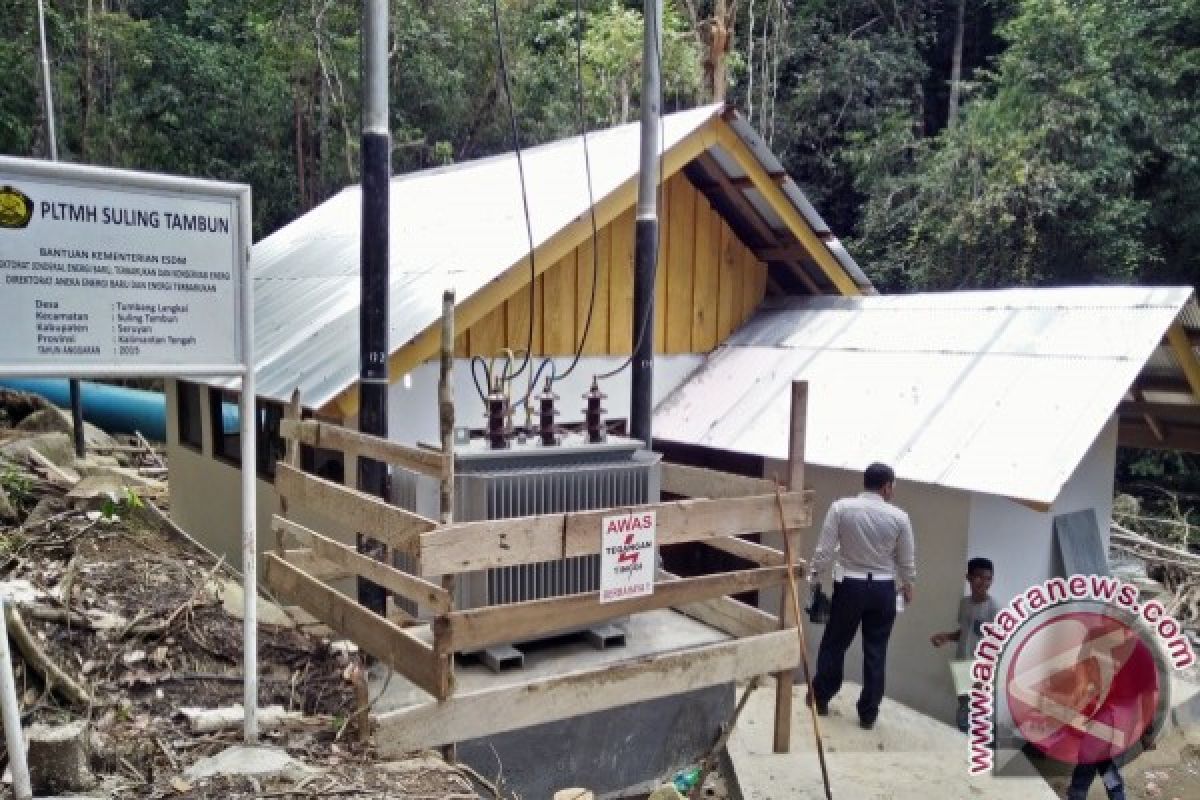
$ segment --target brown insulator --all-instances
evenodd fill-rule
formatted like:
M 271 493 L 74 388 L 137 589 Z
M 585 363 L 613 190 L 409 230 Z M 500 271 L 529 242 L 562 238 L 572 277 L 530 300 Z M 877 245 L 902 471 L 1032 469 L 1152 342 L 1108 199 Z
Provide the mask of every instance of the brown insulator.
M 547 446 L 554 446 L 558 444 L 557 432 L 554 419 L 558 413 L 554 406 L 558 396 L 552 392 L 551 383 L 548 379 L 542 392 L 538 395 L 539 409 L 539 432 L 542 445 Z
M 590 390 L 582 396 L 586 402 L 586 406 L 584 410 L 585 418 L 585 429 L 588 443 L 599 443 L 606 441 L 606 431 L 604 427 L 602 414 L 607 410 L 601 407 L 601 402 L 608 396 L 600 392 L 595 377 Z
M 489 446 L 493 449 L 503 449 L 508 447 L 508 432 L 507 428 L 508 410 L 508 398 L 499 389 L 495 389 L 487 396 L 486 403 L 487 435 Z

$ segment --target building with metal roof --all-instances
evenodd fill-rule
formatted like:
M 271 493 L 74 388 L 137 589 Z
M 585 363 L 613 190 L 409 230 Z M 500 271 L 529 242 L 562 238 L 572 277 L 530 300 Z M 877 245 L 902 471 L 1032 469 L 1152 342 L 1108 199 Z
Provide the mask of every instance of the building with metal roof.
M 460 330 L 480 322 L 529 281 L 528 244 L 522 209 L 522 187 L 515 157 L 512 153 L 396 177 L 392 179 L 390 216 L 390 349 L 393 354 L 392 373 L 397 379 L 433 355 L 431 334 L 440 316 L 442 290 L 456 291 Z M 348 188 L 255 245 L 250 259 L 255 282 L 255 349 L 259 395 L 285 402 L 297 388 L 306 407 L 347 414 L 355 412 L 359 363 L 355 342 L 358 332 L 360 188 Z M 684 175 L 765 269 L 767 281 L 784 293 L 871 293 L 872 285 L 759 136 L 736 112 L 712 105 L 663 117 L 663 180 Z M 545 273 L 592 238 L 592 209 L 597 227 L 606 229 L 634 206 L 638 168 L 638 125 L 634 123 L 588 134 L 591 192 L 581 136 L 527 149 L 522 154 L 537 274 Z M 664 323 L 675 295 L 659 297 L 660 322 Z M 689 345 L 659 351 L 707 352 Z M 696 224 L 693 198 L 686 225 Z M 520 347 L 524 342 L 505 339 L 500 346 Z M 234 381 L 212 380 L 209 384 L 233 387 Z M 574 346 L 574 330 L 562 338 Z M 662 275 L 669 280 L 671 265 L 666 263 Z
M 1192 448 L 1200 415 L 1200 371 L 1194 346 L 1199 310 L 1191 287 L 1084 287 L 960 292 L 898 296 L 787 298 L 769 301 L 655 409 L 656 448 L 693 463 L 736 464 L 750 474 L 778 475 L 786 463 L 791 383 L 808 381 L 807 484 L 816 489 L 818 521 L 834 499 L 861 491 L 861 471 L 874 460 L 893 465 L 898 477 L 897 502 L 910 513 L 916 529 L 919 573 L 916 604 L 898 620 L 891 647 L 889 696 L 951 720 L 954 704 L 944 657 L 931 651 L 928 635 L 952 625 L 968 557 L 989 556 L 997 566 L 992 593 L 1001 606 L 1024 589 L 1064 571 L 1054 521 L 1074 512 L 1093 511 L 1100 543 L 1108 541 L 1117 445 Z M 806 532 L 805 557 L 811 552 L 818 526 Z
M 390 188 L 389 436 L 408 443 L 437 438 L 436 363 L 443 290 L 456 291 L 455 409 L 461 426 L 480 427 L 483 407 L 470 367 L 473 356 L 489 360 L 529 349 L 538 363 L 551 358 L 561 374 L 579 349 L 583 360 L 572 375 L 555 383 L 563 424 L 582 420 L 580 399 L 595 375 L 615 370 L 628 359 L 633 343 L 632 295 L 634 224 L 639 150 L 636 123 L 586 135 L 591 187 L 582 136 L 523 150 L 522 158 L 535 254 L 530 262 L 517 159 L 509 154 L 393 177 Z M 664 116 L 659 264 L 655 296 L 656 400 L 667 393 L 748 318 L 768 294 L 862 294 L 875 290 L 758 135 L 736 112 L 716 105 Z M 280 415 L 294 390 L 307 411 L 338 422 L 355 425 L 358 374 L 360 189 L 351 186 L 254 245 L 251 255 L 255 312 L 254 339 L 260 434 L 259 530 L 268 531 L 275 501 L 271 480 Z M 236 379 L 217 379 L 166 382 L 172 515 L 181 525 L 239 562 L 236 505 L 238 448 Z M 628 414 L 629 374 L 627 370 L 601 382 L 609 418 L 616 423 Z M 526 391 L 530 368 L 513 391 Z

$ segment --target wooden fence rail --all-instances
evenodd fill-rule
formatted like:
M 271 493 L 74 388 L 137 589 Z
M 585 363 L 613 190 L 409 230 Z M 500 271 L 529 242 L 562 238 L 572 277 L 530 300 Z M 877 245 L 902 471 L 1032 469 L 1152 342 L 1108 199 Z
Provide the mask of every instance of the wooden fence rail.
M 794 555 L 796 530 L 811 525 L 813 492 L 802 489 L 806 386 L 794 385 L 788 491 L 768 480 L 667 463 L 662 464 L 662 491 L 685 499 L 634 506 L 475 522 L 435 521 L 298 468 L 298 444 L 342 451 L 350 475 L 356 458 L 368 458 L 445 480 L 453 455 L 389 442 L 327 423 L 299 419 L 295 412 L 280 425 L 292 458 L 278 465 L 276 478 L 281 514 L 273 518 L 278 548 L 265 556 L 266 583 L 283 599 L 301 607 L 430 694 L 434 700 L 378 716 L 380 750 L 384 753 L 440 745 L 766 673 L 775 673 L 778 680 L 775 743 L 777 751 L 787 750 L 790 727 L 791 670 L 799 664 L 798 624 L 788 608 L 790 569 L 784 551 L 739 537 L 782 530 Z M 605 516 L 654 513 L 657 546 L 694 542 L 746 560 L 752 568 L 687 578 L 658 570 L 652 594 L 601 604 L 599 591 L 493 606 L 456 610 L 452 575 L 495 568 L 539 563 L 601 553 Z M 464 692 L 454 692 L 454 654 L 523 641 L 662 608 L 673 609 L 725 633 L 731 640 L 568 673 Z M 418 605 L 419 618 L 406 628 L 377 615 L 321 581 L 346 575 L 362 577 Z M 349 543 L 358 532 L 409 558 L 406 571 L 360 553 Z M 782 586 L 785 603 L 776 615 L 740 602 L 729 595 Z M 295 521 L 300 517 L 328 521 L 321 531 Z

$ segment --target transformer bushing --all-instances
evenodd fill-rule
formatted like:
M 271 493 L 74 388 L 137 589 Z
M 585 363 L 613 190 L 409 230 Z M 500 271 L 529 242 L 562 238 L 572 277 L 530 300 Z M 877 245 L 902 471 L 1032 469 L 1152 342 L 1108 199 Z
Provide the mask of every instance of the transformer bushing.
M 555 424 L 554 419 L 558 412 L 554 407 L 558 396 L 552 392 L 551 383 L 547 380 L 543 392 L 539 394 L 539 433 L 542 445 L 547 446 L 553 446 L 558 444 L 557 430 Z
M 489 445 L 492 449 L 504 449 L 509 447 L 507 422 L 508 416 L 508 397 L 497 389 L 493 391 L 487 396 L 486 403 L 487 436 Z
M 597 383 L 595 378 L 589 391 L 582 396 L 586 402 L 586 406 L 584 410 L 585 418 L 585 427 L 588 443 L 600 443 L 606 441 L 606 432 L 603 422 L 603 414 L 607 410 L 601 407 L 602 400 L 608 397 L 600 391 Z

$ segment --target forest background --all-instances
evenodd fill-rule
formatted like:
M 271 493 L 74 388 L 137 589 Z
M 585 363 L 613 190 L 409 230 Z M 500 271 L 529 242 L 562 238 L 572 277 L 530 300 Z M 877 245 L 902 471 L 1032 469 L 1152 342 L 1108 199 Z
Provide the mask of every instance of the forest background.
M 1194 0 L 665 0 L 663 67 L 667 111 L 725 99 L 748 115 L 881 292 L 1111 283 L 1198 285 L 1200 276 L 1200 4 Z M 46 21 L 61 159 L 243 182 L 253 186 L 255 237 L 259 239 L 358 179 L 359 4 L 332 0 L 46 0 Z M 579 133 L 581 122 L 593 130 L 638 118 L 642 23 L 639 0 L 401 0 L 392 0 L 390 81 L 393 170 L 402 173 L 513 149 L 496 29 L 497 18 L 522 147 Z M 0 154 L 44 157 L 47 151 L 34 0 L 0 0 Z M 1120 462 L 1123 485 L 1147 481 L 1200 501 L 1200 459 L 1185 455 L 1125 452 Z

